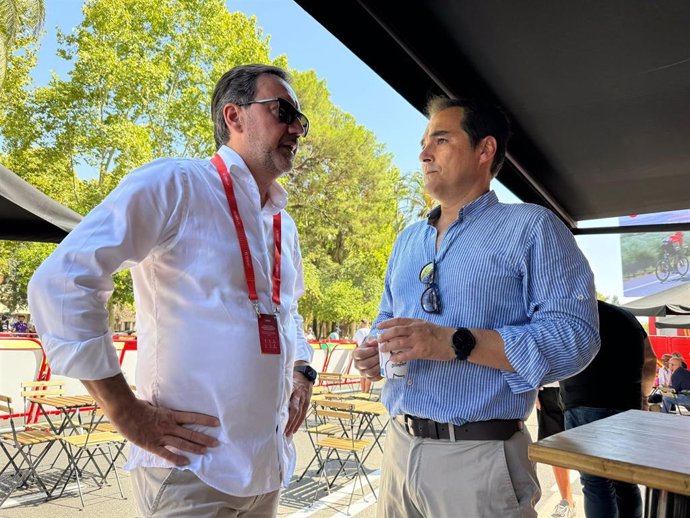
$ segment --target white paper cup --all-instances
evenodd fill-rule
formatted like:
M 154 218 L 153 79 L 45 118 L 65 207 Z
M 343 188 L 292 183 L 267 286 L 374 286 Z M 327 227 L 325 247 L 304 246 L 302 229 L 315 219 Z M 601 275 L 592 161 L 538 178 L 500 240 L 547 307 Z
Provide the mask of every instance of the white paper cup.
M 389 380 L 405 378 L 407 374 L 407 362 L 398 362 L 395 360 L 396 354 L 394 353 L 381 351 L 379 347 L 380 372 L 381 376 L 386 379 Z

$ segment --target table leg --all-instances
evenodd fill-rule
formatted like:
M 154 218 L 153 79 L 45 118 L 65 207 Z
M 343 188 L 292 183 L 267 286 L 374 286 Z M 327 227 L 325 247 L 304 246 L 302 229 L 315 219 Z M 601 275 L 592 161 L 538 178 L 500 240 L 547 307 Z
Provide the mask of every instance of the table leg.
M 690 517 L 690 497 L 673 493 L 667 491 L 649 488 L 646 488 L 645 495 L 645 518 L 686 518 Z

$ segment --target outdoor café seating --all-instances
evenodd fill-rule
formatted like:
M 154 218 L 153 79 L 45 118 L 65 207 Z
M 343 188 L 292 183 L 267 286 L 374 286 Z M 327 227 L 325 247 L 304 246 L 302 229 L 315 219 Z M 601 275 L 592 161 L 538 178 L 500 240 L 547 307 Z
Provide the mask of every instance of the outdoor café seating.
M 684 398 L 685 404 L 678 402 L 678 395 L 681 394 L 685 396 L 690 396 L 690 391 L 685 390 L 678 393 L 671 387 L 661 387 L 660 390 L 662 397 L 673 401 L 674 408 L 673 412 L 681 415 L 690 416 L 690 405 L 687 404 L 687 399 Z
M 1 480 L 9 480 L 10 487 L 4 487 L 0 497 L 0 506 L 5 502 L 17 488 L 23 487 L 30 483 L 36 484 L 48 499 L 52 495 L 41 477 L 38 469 L 53 444 L 60 438 L 50 431 L 17 424 L 12 403 L 12 397 L 0 395 L 0 415 L 6 416 L 10 428 L 0 430 L 0 448 L 3 453 L 0 477 L 10 469 L 10 476 Z
M 319 434 L 318 428 L 314 433 L 316 446 L 316 458 L 319 464 L 318 468 L 319 480 L 323 480 L 329 493 L 340 474 L 347 475 L 348 462 L 354 463 L 354 473 L 349 475 L 354 478 L 347 508 L 348 515 L 358 480 L 360 485 L 363 498 L 365 493 L 362 477 L 366 480 L 373 495 L 377 496 L 363 464 L 365 450 L 372 445 L 372 441 L 360 438 L 359 427 L 359 420 L 360 416 L 355 410 L 354 402 L 330 400 L 324 398 L 313 402 L 313 413 L 316 418 L 328 423 L 338 424 L 342 429 L 342 434 L 331 432 Z M 336 472 L 329 480 L 328 469 L 329 462 L 337 462 Z M 318 492 L 314 492 L 315 500 Z
M 59 437 L 68 455 L 68 465 L 55 483 L 51 491 L 54 491 L 62 482 L 62 488 L 58 497 L 63 495 L 70 480 L 75 476 L 82 508 L 84 504 L 82 489 L 82 480 L 86 475 L 91 476 L 99 487 L 106 483 L 108 475 L 113 471 L 121 498 L 125 498 L 122 489 L 120 478 L 115 465 L 121 455 L 126 444 L 126 439 L 116 431 L 101 431 L 100 426 L 105 415 L 95 404 L 89 412 L 89 419 L 81 429 L 81 433 Z M 86 469 L 92 467 L 91 471 Z M 101 464 L 98 459 L 102 459 Z
M 61 396 L 65 394 L 64 382 L 60 380 L 45 380 L 43 381 L 22 381 L 20 385 L 21 389 L 20 394 L 23 401 L 25 423 L 35 422 L 38 416 L 39 408 L 37 404 L 30 401 L 30 398 L 39 398 L 53 396 Z

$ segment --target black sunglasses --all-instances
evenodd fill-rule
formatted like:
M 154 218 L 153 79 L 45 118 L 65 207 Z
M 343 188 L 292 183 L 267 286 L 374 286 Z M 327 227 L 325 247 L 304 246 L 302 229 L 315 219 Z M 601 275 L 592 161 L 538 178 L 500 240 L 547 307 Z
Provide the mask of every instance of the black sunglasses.
M 441 313 L 441 305 L 439 289 L 435 282 L 436 274 L 436 265 L 435 261 L 432 261 L 423 266 L 419 274 L 419 280 L 428 287 L 423 292 L 420 300 L 422 309 L 427 313 Z
M 290 125 L 296 120 L 298 120 L 303 130 L 302 137 L 306 137 L 309 129 L 309 122 L 308 118 L 294 107 L 291 103 L 284 99 L 279 97 L 260 99 L 241 104 L 238 106 L 245 106 L 253 104 L 261 104 L 273 102 L 279 102 L 278 117 L 279 121 L 288 125 Z

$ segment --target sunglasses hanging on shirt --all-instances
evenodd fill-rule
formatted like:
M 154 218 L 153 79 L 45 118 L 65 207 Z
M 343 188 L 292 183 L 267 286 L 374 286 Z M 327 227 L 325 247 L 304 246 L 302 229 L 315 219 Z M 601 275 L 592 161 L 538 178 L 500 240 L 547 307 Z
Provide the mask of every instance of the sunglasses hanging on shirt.
M 422 294 L 420 302 L 422 308 L 426 313 L 435 314 L 441 312 L 441 306 L 440 295 L 438 286 L 435 282 L 436 276 L 436 270 L 437 266 L 435 261 L 431 261 L 422 267 L 419 274 L 419 280 L 427 287 Z

